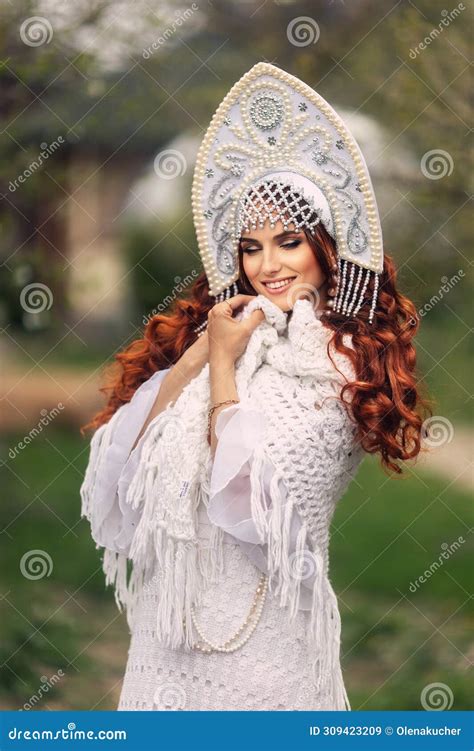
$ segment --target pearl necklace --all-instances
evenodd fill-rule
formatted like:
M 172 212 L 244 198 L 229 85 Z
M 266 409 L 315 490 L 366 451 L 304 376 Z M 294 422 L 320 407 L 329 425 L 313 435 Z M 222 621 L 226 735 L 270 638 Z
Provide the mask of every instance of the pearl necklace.
M 193 623 L 203 643 L 195 642 L 193 648 L 204 653 L 210 653 L 214 651 L 228 653 L 235 651 L 246 643 L 255 629 L 260 619 L 268 587 L 268 580 L 267 575 L 262 574 L 259 581 L 250 610 L 245 620 L 233 635 L 221 645 L 214 644 L 204 636 L 196 618 L 195 609 L 194 605 L 191 606 L 191 611 Z M 249 629 L 245 636 L 240 636 L 248 625 Z M 252 624 L 252 617 L 255 618 Z

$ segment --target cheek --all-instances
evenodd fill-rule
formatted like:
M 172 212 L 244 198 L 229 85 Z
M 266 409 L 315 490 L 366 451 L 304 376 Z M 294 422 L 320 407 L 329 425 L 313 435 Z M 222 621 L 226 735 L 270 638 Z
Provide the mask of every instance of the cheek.
M 262 255 L 258 253 L 254 255 L 247 254 L 243 254 L 242 263 L 243 269 L 245 273 L 249 280 L 250 280 L 258 274 L 260 265 L 259 256 Z
M 296 270 L 305 277 L 306 280 L 317 286 L 323 283 L 325 277 L 321 267 L 314 255 L 310 247 L 305 247 L 292 264 Z

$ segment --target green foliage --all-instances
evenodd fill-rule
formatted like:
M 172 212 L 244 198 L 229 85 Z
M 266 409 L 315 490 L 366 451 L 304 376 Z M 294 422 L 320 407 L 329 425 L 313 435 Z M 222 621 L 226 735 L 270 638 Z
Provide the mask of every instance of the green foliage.
M 173 295 L 180 298 L 184 297 L 192 283 L 202 271 L 202 263 L 196 248 L 194 227 L 187 217 L 179 222 L 161 222 L 159 226 L 154 223 L 129 224 L 124 235 L 124 252 L 131 270 L 131 281 L 136 316 L 138 321 L 156 311 L 170 313 L 170 307 L 167 301 L 173 299 Z M 179 288 L 179 294 L 175 292 Z
M 331 551 L 331 578 L 341 609 L 343 667 L 353 710 L 422 710 L 420 696 L 425 686 L 432 682 L 444 682 L 454 694 L 453 710 L 469 710 L 473 706 L 466 674 L 469 666 L 472 576 L 472 534 L 473 512 L 469 497 L 458 488 L 415 468 L 408 472 L 405 479 L 391 479 L 381 470 L 377 461 L 366 458 L 346 497 L 338 504 L 332 526 Z M 447 551 L 453 551 L 447 558 L 439 557 Z
M 474 520 L 472 506 L 468 496 L 455 485 L 447 486 L 446 480 L 428 476 L 415 465 L 405 469 L 404 476 L 394 478 L 386 475 L 375 458 L 366 458 L 350 490 L 350 494 L 338 504 L 333 524 L 331 553 L 334 575 L 343 598 L 345 589 L 368 594 L 376 592 L 378 596 L 398 598 L 402 595 L 414 601 L 433 598 L 448 603 L 453 610 L 465 601 L 473 579 L 469 561 L 472 554 L 472 541 L 468 532 Z M 446 563 L 413 594 L 410 590 L 410 583 L 415 581 L 443 551 L 443 544 L 455 542 L 461 535 L 465 541 Z M 459 585 L 453 585 L 452 576 Z

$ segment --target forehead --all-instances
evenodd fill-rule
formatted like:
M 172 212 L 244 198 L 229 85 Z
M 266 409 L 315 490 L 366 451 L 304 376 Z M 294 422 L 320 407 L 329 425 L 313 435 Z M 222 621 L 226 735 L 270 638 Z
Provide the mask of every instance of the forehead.
M 280 236 L 284 236 L 288 235 L 295 236 L 299 236 L 303 235 L 303 230 L 296 232 L 292 226 L 292 224 L 286 231 L 283 224 L 280 219 L 275 223 L 273 228 L 271 228 L 269 220 L 266 218 L 263 228 L 258 227 L 249 231 L 243 231 L 240 237 L 241 241 L 250 240 L 257 240 L 280 239 Z

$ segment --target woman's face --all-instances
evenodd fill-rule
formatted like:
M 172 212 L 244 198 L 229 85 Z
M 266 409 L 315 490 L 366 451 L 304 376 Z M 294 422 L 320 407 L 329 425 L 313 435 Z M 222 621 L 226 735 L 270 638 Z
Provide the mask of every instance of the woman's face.
M 326 278 L 303 231 L 285 230 L 280 219 L 271 230 L 268 218 L 262 229 L 258 228 L 242 234 L 241 245 L 243 269 L 256 293 L 264 295 L 286 312 L 293 308 L 295 301 L 304 296 L 313 301 L 315 308 L 324 307 L 326 300 Z M 283 282 L 275 286 L 267 283 L 276 282 Z

